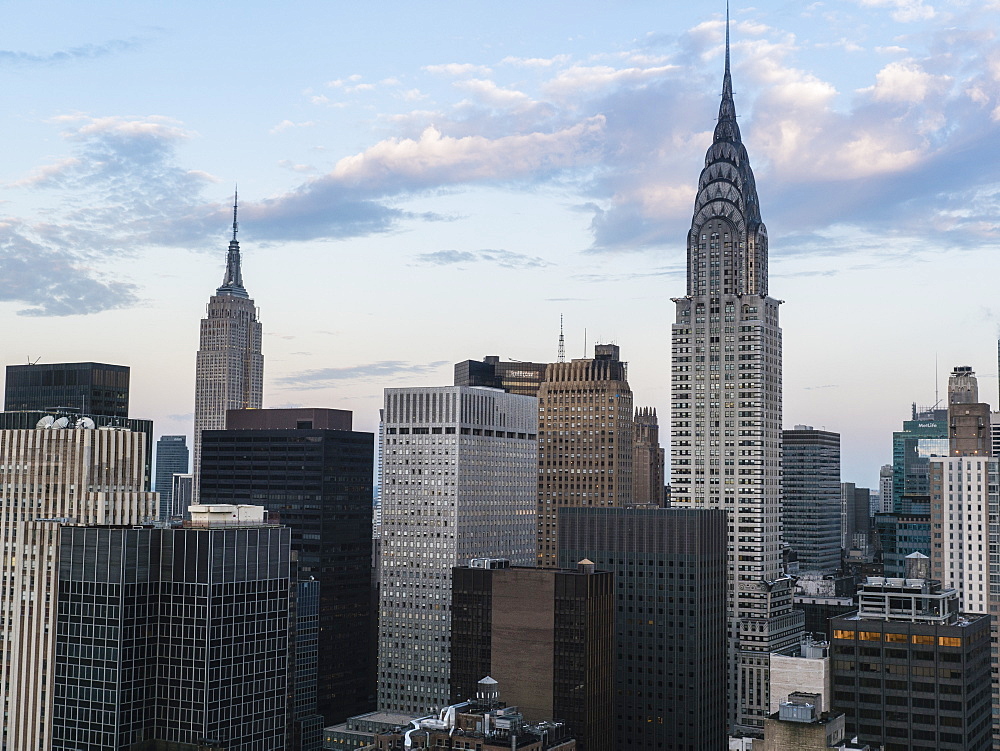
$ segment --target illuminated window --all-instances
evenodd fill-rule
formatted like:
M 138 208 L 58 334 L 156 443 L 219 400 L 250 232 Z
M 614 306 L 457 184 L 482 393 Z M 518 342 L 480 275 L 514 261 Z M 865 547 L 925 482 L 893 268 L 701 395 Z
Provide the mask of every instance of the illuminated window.
M 934 636 L 928 635 L 912 635 L 912 642 L 915 644 L 921 644 L 930 645 L 934 644 L 935 640 Z
M 941 646 L 956 647 L 960 647 L 962 644 L 962 640 L 958 637 L 938 637 L 938 644 Z
M 856 632 L 852 630 L 834 630 L 834 638 L 841 639 L 855 639 Z
M 905 634 L 889 633 L 884 633 L 884 640 L 887 642 L 907 642 L 909 637 Z
M 859 634 L 859 639 L 869 641 L 882 641 L 882 632 L 861 631 Z

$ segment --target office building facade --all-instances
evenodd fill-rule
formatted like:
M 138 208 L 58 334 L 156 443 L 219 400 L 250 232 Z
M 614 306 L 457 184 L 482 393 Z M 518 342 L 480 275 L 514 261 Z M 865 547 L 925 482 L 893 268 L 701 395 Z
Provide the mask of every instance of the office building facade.
M 480 559 L 453 570 L 452 588 L 451 693 L 453 702 L 463 701 L 475 696 L 481 677 L 488 675 L 503 686 L 506 701 L 516 706 L 527 722 L 535 723 L 556 717 L 566 722 L 581 751 L 607 749 L 613 746 L 614 642 L 614 576 L 585 559 L 573 569 L 545 569 L 509 566 L 507 561 Z
M 171 435 L 164 435 L 156 442 L 156 466 L 154 490 L 160 494 L 160 503 L 159 514 L 161 518 L 166 518 L 171 515 L 174 507 L 173 500 L 173 475 L 178 474 L 188 474 L 190 469 L 190 458 L 185 436 Z
M 676 322 L 672 327 L 671 506 L 720 509 L 729 513 L 730 561 L 729 604 L 729 716 L 734 732 L 760 734 L 768 712 L 766 655 L 798 640 L 790 614 L 792 581 L 782 570 L 781 510 L 782 412 L 782 344 L 778 300 L 768 296 L 768 240 L 747 151 L 742 141 L 733 98 L 727 26 L 726 58 L 720 107 L 713 137 L 699 181 L 691 227 L 687 237 L 687 287 L 685 296 L 675 298 Z
M 243 285 L 240 250 L 237 235 L 236 209 L 234 205 L 233 235 L 228 247 L 226 268 L 222 284 L 210 299 L 200 326 L 200 342 L 196 361 L 195 384 L 193 472 L 194 503 L 198 503 L 200 490 L 201 436 L 203 431 L 226 429 L 226 410 L 259 409 L 262 405 L 263 377 L 262 332 L 258 309 Z
M 615 656 L 614 737 L 618 748 L 676 750 L 725 748 L 728 725 L 726 715 L 726 685 L 727 518 L 722 510 L 576 507 L 560 509 L 559 562 L 565 568 L 583 559 L 591 560 L 597 569 L 613 572 L 615 579 Z
M 49 748 L 51 743 L 56 622 L 57 581 L 60 527 L 64 524 L 143 524 L 156 514 L 156 495 L 144 490 L 145 435 L 124 429 L 75 427 L 52 427 L 27 430 L 0 430 L 0 524 L 6 553 L 0 561 L 0 614 L 0 640 L 4 657 L 0 664 L 0 689 L 4 706 L 2 744 L 7 749 Z
M 957 592 L 923 578 L 890 579 L 870 576 L 859 592 L 858 614 L 832 619 L 832 670 L 834 711 L 846 714 L 846 734 L 888 751 L 985 751 L 991 747 L 990 616 L 959 613 Z
M 637 408 L 634 415 L 633 430 L 633 479 L 632 502 L 638 504 L 649 504 L 662 507 L 666 505 L 665 450 L 660 446 L 658 420 L 655 408 Z
M 840 567 L 841 514 L 840 509 L 840 434 L 831 431 L 817 430 L 807 425 L 796 425 L 794 429 L 783 431 L 783 453 L 782 476 L 783 506 L 782 510 L 783 538 L 797 553 L 800 571 L 833 571 Z
M 294 708 L 289 692 L 292 666 L 289 620 L 292 611 L 290 533 L 286 528 L 247 520 L 238 523 L 172 528 L 62 527 L 55 641 L 51 751 L 109 751 L 166 748 L 194 749 L 223 748 L 232 751 L 285 751 Z
M 21 411 L 36 410 L 50 412 L 61 408 L 75 411 L 81 414 L 128 418 L 129 398 L 130 368 L 126 366 L 89 362 L 9 365 L 6 370 L 4 411 Z
M 508 558 L 512 565 L 529 566 L 534 559 L 537 453 L 537 399 L 487 388 L 456 386 L 448 387 L 386 389 L 381 490 L 382 521 L 379 595 L 378 708 L 417 714 L 446 706 L 450 693 L 451 569 L 479 557 Z
M 486 356 L 482 361 L 468 360 L 454 364 L 454 386 L 476 386 L 500 389 L 511 393 L 537 397 L 539 388 L 544 380 L 547 364 L 513 360 L 503 361 L 497 356 Z
M 541 567 L 558 567 L 558 537 L 557 514 L 560 508 L 579 507 L 622 507 L 632 503 L 633 481 L 633 399 L 627 380 L 627 365 L 620 360 L 618 346 L 598 344 L 595 348 L 595 358 L 550 364 L 539 392 L 538 404 L 537 565 Z
M 251 504 L 265 507 L 271 516 L 290 529 L 293 548 L 296 552 L 298 577 L 319 582 L 318 705 L 327 725 L 374 708 L 373 667 L 370 662 L 371 600 L 373 434 L 352 431 L 352 413 L 344 410 L 297 409 L 230 410 L 226 430 L 204 432 L 202 446 L 202 504 L 217 503 Z

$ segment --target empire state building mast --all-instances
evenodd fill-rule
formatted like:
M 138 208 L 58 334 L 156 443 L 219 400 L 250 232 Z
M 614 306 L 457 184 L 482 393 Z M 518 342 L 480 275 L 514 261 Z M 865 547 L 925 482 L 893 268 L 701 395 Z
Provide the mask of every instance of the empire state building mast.
M 733 733 L 758 735 L 769 712 L 769 653 L 797 643 L 803 628 L 803 613 L 792 609 L 792 580 L 783 573 L 781 557 L 782 354 L 779 301 L 768 296 L 767 231 L 761 219 L 754 177 L 736 118 L 730 66 L 729 22 L 727 9 L 725 63 L 719 117 L 700 177 L 687 244 L 687 295 L 676 299 L 676 323 L 672 326 L 671 505 L 727 510 L 729 518 L 729 574 L 728 581 L 729 655 L 728 686 L 730 723 Z
M 222 283 L 210 299 L 200 326 L 200 343 L 196 365 L 194 436 L 194 476 L 193 491 L 194 503 L 200 502 L 200 466 L 203 430 L 225 430 L 226 409 L 259 409 L 262 404 L 263 358 L 261 347 L 262 331 L 256 307 L 243 285 L 240 250 L 237 238 L 237 195 L 234 199 L 232 237 L 228 247 L 226 267 Z

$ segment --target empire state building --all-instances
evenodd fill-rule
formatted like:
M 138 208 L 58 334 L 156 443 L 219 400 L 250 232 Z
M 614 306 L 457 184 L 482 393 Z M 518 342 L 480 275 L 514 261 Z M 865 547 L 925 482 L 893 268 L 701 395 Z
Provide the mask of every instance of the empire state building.
M 228 248 L 226 269 L 222 284 L 210 299 L 200 326 L 200 346 L 197 355 L 195 386 L 194 447 L 194 503 L 200 501 L 200 466 L 203 430 L 225 430 L 226 409 L 258 409 L 262 406 L 263 356 L 261 350 L 262 329 L 258 317 L 258 310 L 243 285 L 240 251 L 237 235 L 236 206 L 234 201 L 233 235 Z
M 729 719 L 733 732 L 759 733 L 769 712 L 769 653 L 797 643 L 802 630 L 803 614 L 792 609 L 792 580 L 783 573 L 781 556 L 782 346 L 778 301 L 768 295 L 768 236 L 761 216 L 754 178 L 736 117 L 730 68 L 729 29 L 727 17 L 725 67 L 718 119 L 700 178 L 687 245 L 687 295 L 675 299 L 677 321 L 672 327 L 671 493 L 673 506 L 725 509 L 728 514 Z

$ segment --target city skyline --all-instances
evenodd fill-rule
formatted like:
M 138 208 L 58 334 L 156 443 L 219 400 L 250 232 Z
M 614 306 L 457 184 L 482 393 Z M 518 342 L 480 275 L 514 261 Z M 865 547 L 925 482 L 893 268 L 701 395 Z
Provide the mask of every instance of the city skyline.
M 128 364 L 134 372 L 132 414 L 155 420 L 157 434 L 191 434 L 197 321 L 222 269 L 232 183 L 241 183 L 241 239 L 248 282 L 264 314 L 265 406 L 330 406 L 354 409 L 360 430 L 374 431 L 383 387 L 449 384 L 452 363 L 492 353 L 538 362 L 555 361 L 559 314 L 565 312 L 568 356 L 584 356 L 583 341 L 615 341 L 627 351 L 635 399 L 668 414 L 668 307 L 684 275 L 684 240 L 696 176 L 717 103 L 724 9 L 662 7 L 643 2 L 610 11 L 595 4 L 510 8 L 441 5 L 422 16 L 387 5 L 381 12 L 307 4 L 274 19 L 254 3 L 238 14 L 183 3 L 169 9 L 64 5 L 43 25 L 28 4 L 14 4 L 0 66 L 8 94 L 5 124 L 11 156 L 1 184 L 0 319 L 7 335 L 6 363 L 98 361 Z M 942 386 L 952 366 L 970 364 L 980 376 L 984 400 L 996 406 L 995 349 L 997 314 L 987 303 L 950 307 L 926 302 L 990 297 L 984 284 L 999 263 L 986 252 L 996 246 L 995 140 L 1000 112 L 988 63 L 996 53 L 994 3 L 863 0 L 793 8 L 773 2 L 733 10 L 733 64 L 745 138 L 750 143 L 771 239 L 771 275 L 789 306 L 784 314 L 785 428 L 803 422 L 843 434 L 844 479 L 872 488 L 891 453 L 891 431 L 909 414 L 909 402 L 933 403 L 935 352 Z M 510 298 L 502 319 L 462 314 L 490 295 Z M 892 367 L 893 400 L 871 388 L 872 372 Z M 414 313 L 413 294 L 451 301 Z M 432 334 L 416 337 L 400 321 Z

